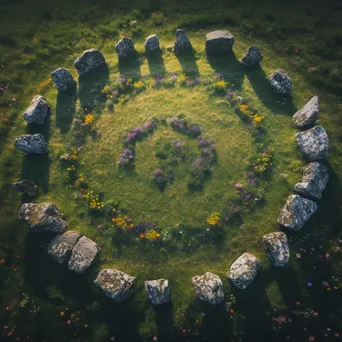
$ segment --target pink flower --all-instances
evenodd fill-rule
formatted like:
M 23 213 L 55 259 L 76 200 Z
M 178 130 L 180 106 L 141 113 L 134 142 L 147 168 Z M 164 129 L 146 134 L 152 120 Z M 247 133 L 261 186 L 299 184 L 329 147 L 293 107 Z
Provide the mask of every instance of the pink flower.
M 309 336 L 308 340 L 311 342 L 315 341 L 315 338 L 311 336 Z
M 327 281 L 323 281 L 322 283 L 324 287 L 329 287 L 329 283 Z
M 8 333 L 8 337 L 12 336 L 13 335 L 13 331 L 11 331 Z
M 327 252 L 325 255 L 326 258 L 329 258 L 330 256 L 329 252 L 328 254 Z
M 239 190 L 243 188 L 243 185 L 240 183 L 236 183 L 235 186 L 235 188 Z
M 339 334 L 337 333 L 334 334 L 335 337 L 339 337 Z
M 98 225 L 97 229 L 98 227 L 98 229 L 102 229 L 102 225 Z
M 68 319 L 67 324 L 70 325 L 71 323 L 70 319 L 69 321 Z
M 9 311 L 11 309 L 9 308 L 11 307 L 7 306 L 5 307 L 6 311 Z
M 229 221 L 229 217 L 226 217 L 225 220 L 227 223 Z
M 5 325 L 4 328 L 4 330 L 7 330 L 8 329 L 8 325 Z
M 157 341 L 158 339 L 157 335 L 156 337 L 155 335 L 153 338 L 153 341 Z
M 340 249 L 339 245 L 338 247 L 337 245 L 335 248 L 335 251 L 339 251 Z
M 296 303 L 297 306 L 300 306 L 301 304 L 298 300 Z
M 300 253 L 297 253 L 296 256 L 297 259 L 301 259 L 302 257 Z
M 313 316 L 316 317 L 318 317 L 318 313 L 317 312 L 313 312 Z

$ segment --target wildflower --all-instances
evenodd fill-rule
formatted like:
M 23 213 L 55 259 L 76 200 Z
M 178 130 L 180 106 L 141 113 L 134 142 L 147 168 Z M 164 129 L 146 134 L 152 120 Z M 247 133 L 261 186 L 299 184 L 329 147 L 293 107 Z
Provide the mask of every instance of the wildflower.
M 66 322 L 69 326 L 71 323 L 71 321 L 69 320 Z
M 312 287 L 312 283 L 310 282 L 307 283 L 308 287 Z
M 329 283 L 327 281 L 323 281 L 322 283 L 324 287 L 329 287 Z
M 214 212 L 207 218 L 206 222 L 210 225 L 216 225 L 221 222 L 220 217 L 220 213 L 218 212 Z
M 315 338 L 311 336 L 309 336 L 308 340 L 311 342 L 315 341 Z
M 102 229 L 102 225 L 98 225 L 97 229 L 98 227 L 98 229 Z
M 84 328 L 88 328 L 88 324 L 86 324 L 85 323 Z
M 0 264 L 4 264 L 5 263 L 5 259 L 4 258 L 0 260 Z
M 230 308 L 232 309 L 229 309 L 230 313 L 234 313 L 234 309 Z
M 145 236 L 142 232 L 139 236 L 140 239 L 144 239 L 145 237 Z
M 297 259 L 301 259 L 302 257 L 300 253 L 296 253 L 296 257 Z
M 65 312 L 63 311 L 61 311 L 60 314 L 61 317 L 65 316 Z
M 235 187 L 237 190 L 241 190 L 243 187 L 244 186 L 240 183 L 236 183 L 235 186 Z
M 4 325 L 4 330 L 7 330 L 8 329 L 8 325 Z

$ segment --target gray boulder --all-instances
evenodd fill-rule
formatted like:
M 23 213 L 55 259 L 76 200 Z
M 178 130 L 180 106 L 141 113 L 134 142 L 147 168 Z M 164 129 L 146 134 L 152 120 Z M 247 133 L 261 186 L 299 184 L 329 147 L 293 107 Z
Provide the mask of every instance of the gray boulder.
M 31 196 L 35 196 L 38 190 L 38 186 L 33 183 L 32 181 L 28 180 L 25 179 L 18 182 L 16 182 L 12 184 L 15 189 L 21 192 L 26 195 Z
M 39 95 L 35 95 L 30 105 L 25 111 L 23 115 L 24 120 L 29 124 L 36 124 L 43 125 L 46 117 L 49 113 L 49 106 L 46 100 L 43 96 Z
M 157 35 L 155 34 L 153 34 L 146 38 L 145 43 L 145 49 L 147 53 L 156 51 L 160 51 L 159 40 Z
M 175 54 L 180 54 L 190 52 L 192 51 L 192 46 L 190 41 L 184 30 L 180 29 L 177 29 L 176 32 L 176 37 L 173 50 L 174 50 Z
M 48 146 L 43 135 L 39 133 L 39 134 L 30 135 L 30 134 L 17 137 L 14 142 L 14 146 L 18 149 L 26 153 L 31 154 L 46 154 L 48 151 Z
M 134 46 L 134 44 L 132 40 L 128 38 L 123 38 L 115 45 L 115 49 L 119 59 L 124 59 L 135 55 L 136 54 L 136 50 Z
M 271 260 L 274 266 L 284 266 L 288 263 L 290 254 L 289 249 L 287 237 L 285 233 L 281 232 L 275 232 L 273 233 L 267 234 L 263 236 L 262 241 L 263 247 L 266 253 Z
M 63 92 L 67 91 L 71 89 L 75 86 L 75 81 L 71 73 L 67 69 L 63 68 L 58 68 L 53 72 L 51 73 L 51 77 L 54 83 L 54 85 L 58 92 Z
M 288 76 L 284 70 L 278 69 L 268 77 L 268 82 L 275 93 L 287 95 L 291 94 L 292 90 L 292 81 Z
M 220 277 L 210 272 L 206 272 L 206 273 L 200 276 L 195 276 L 191 279 L 198 298 L 211 304 L 215 305 L 221 303 L 224 299 L 223 283 Z
M 207 52 L 211 53 L 220 52 L 231 52 L 234 44 L 234 37 L 230 31 L 224 30 L 217 30 L 207 34 L 206 37 L 205 43 Z
M 50 254 L 57 262 L 61 264 L 67 262 L 71 254 L 73 248 L 79 238 L 80 238 L 81 234 L 75 231 L 68 231 L 63 234 L 58 235 L 49 243 L 48 248 L 48 254 Z
M 300 230 L 303 226 L 310 218 L 314 214 L 318 208 L 316 203 L 313 201 L 302 197 L 298 195 L 290 195 L 287 200 L 281 211 L 277 221 L 279 224 L 290 229 L 295 230 Z
M 328 151 L 329 143 L 328 135 L 322 126 L 316 126 L 312 128 L 303 132 L 296 133 L 296 138 L 299 146 L 305 158 L 310 161 L 314 161 L 318 160 L 327 159 L 329 155 Z
M 327 167 L 322 164 L 318 162 L 313 162 L 308 164 L 305 168 L 303 172 L 303 176 L 302 181 L 294 186 L 294 191 L 301 196 L 310 198 L 315 200 L 319 200 L 322 196 L 322 193 L 326 186 L 328 182 L 329 178 L 328 171 Z
M 144 282 L 146 291 L 147 291 L 148 297 L 151 302 L 155 305 L 157 305 L 167 303 L 170 301 L 170 297 L 169 284 L 168 280 L 164 279 L 157 279 L 159 280 L 154 280 L 146 281 Z
M 62 215 L 54 204 L 46 202 L 41 203 L 25 203 L 20 207 L 19 214 L 19 218 L 28 222 L 30 230 L 36 232 L 41 232 L 50 231 L 58 233 L 61 233 L 65 231 L 67 226 L 67 222 L 62 219 Z
M 105 59 L 103 55 L 99 50 L 94 49 L 90 49 L 85 51 L 84 51 L 82 55 L 80 56 L 75 60 L 74 65 L 79 75 L 81 75 L 85 74 L 90 71 L 101 66 L 103 66 L 106 64 Z
M 260 259 L 249 253 L 244 253 L 232 264 L 228 273 L 227 278 L 236 286 L 241 289 L 244 289 L 254 280 L 261 265 Z
M 102 269 L 99 273 L 94 283 L 102 289 L 105 294 L 116 302 L 120 302 L 128 298 L 133 294 L 136 277 L 131 276 L 121 271 L 114 269 Z
M 84 236 L 82 236 L 73 247 L 71 257 L 68 263 L 69 270 L 74 271 L 78 273 L 84 273 L 89 267 L 92 263 L 100 249 L 100 248 L 95 242 Z
M 254 46 L 249 46 L 246 52 L 242 57 L 241 60 L 240 60 L 243 65 L 248 66 L 253 66 L 258 64 L 262 61 L 263 57 L 260 50 L 258 46 L 252 45 Z
M 308 126 L 313 125 L 317 120 L 319 115 L 318 102 L 318 96 L 315 96 L 299 110 L 293 115 L 293 122 L 296 127 L 300 128 L 304 128 Z

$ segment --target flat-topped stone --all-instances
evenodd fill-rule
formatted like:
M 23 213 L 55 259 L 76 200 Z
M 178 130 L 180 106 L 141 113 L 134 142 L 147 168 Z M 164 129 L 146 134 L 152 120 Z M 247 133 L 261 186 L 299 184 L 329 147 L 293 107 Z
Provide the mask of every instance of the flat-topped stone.
M 54 85 L 58 92 L 63 92 L 67 91 L 71 89 L 75 86 L 76 82 L 73 77 L 71 73 L 67 69 L 63 68 L 59 68 L 57 69 L 51 73 L 51 77 L 54 83 Z
M 207 272 L 200 276 L 197 275 L 192 278 L 192 282 L 196 293 L 199 299 L 200 299 L 214 305 L 221 303 L 224 299 L 223 283 L 220 277 L 210 272 Z
M 79 75 L 82 75 L 94 69 L 105 65 L 106 63 L 105 59 L 103 55 L 99 50 L 94 49 L 90 49 L 85 51 L 84 51 L 82 55 L 77 58 L 74 63 L 74 65 Z
M 220 52 L 231 52 L 234 44 L 234 38 L 233 34 L 229 31 L 225 30 L 217 30 L 207 34 L 206 37 L 205 43 L 207 52 L 211 53 Z
M 308 103 L 307 103 L 299 110 L 293 115 L 293 122 L 296 127 L 300 128 L 304 128 L 313 125 L 318 119 L 319 115 L 318 96 L 313 96 L 315 97 L 312 97 Z
M 228 273 L 227 278 L 236 286 L 241 289 L 246 289 L 249 284 L 254 280 L 261 265 L 260 259 L 249 253 L 244 253 L 232 264 Z
M 84 236 L 77 241 L 77 243 L 73 246 L 72 253 L 68 265 L 69 270 L 74 271 L 78 273 L 83 273 L 87 270 L 94 260 L 97 254 L 100 250 L 100 248 L 95 242 Z
M 25 203 L 20 207 L 19 214 L 19 218 L 27 222 L 31 231 L 38 232 L 53 231 L 51 232 L 61 233 L 65 231 L 67 226 L 67 222 L 62 219 L 62 215 L 54 204 L 47 202 L 41 203 Z
M 316 211 L 318 208 L 317 204 L 313 201 L 302 197 L 298 195 L 290 195 L 287 200 L 281 211 L 277 221 L 279 224 L 290 229 L 295 230 L 300 230 L 304 225 Z
M 292 90 L 292 81 L 288 76 L 285 71 L 281 69 L 277 69 L 276 71 L 271 74 L 268 78 L 268 82 L 275 93 L 287 95 L 291 94 Z
M 273 232 L 275 233 L 270 233 L 263 236 L 262 241 L 263 247 L 266 253 L 274 266 L 284 266 L 288 263 L 290 255 L 288 241 L 286 234 L 282 232 Z
M 35 196 L 38 190 L 38 186 L 33 183 L 32 181 L 24 179 L 18 182 L 16 182 L 12 184 L 15 189 L 21 192 L 26 195 L 31 196 Z
M 301 196 L 316 200 L 318 200 L 322 197 L 322 193 L 327 185 L 329 178 L 328 170 L 326 166 L 321 163 L 317 162 L 310 163 L 304 168 L 302 181 L 298 183 L 294 186 L 294 191 Z
M 81 235 L 79 232 L 73 231 L 68 231 L 63 234 L 58 235 L 49 243 L 48 248 L 48 254 L 50 254 L 57 262 L 61 264 L 66 262 L 68 261 L 74 246 Z
M 151 52 L 160 51 L 160 46 L 158 36 L 155 34 L 153 34 L 146 38 L 145 43 L 145 50 L 147 53 Z
M 133 293 L 136 277 L 131 276 L 121 271 L 114 269 L 102 269 L 99 273 L 94 283 L 99 287 L 100 287 L 105 294 L 116 302 L 120 302 L 124 300 L 129 298 Z
M 193 50 L 192 47 L 190 40 L 184 30 L 180 29 L 177 29 L 176 32 L 176 37 L 173 50 L 174 50 L 175 54 L 179 54 L 191 52 Z
M 262 55 L 259 47 L 255 45 L 251 45 L 253 46 L 249 46 L 247 50 L 243 56 L 242 57 L 240 61 L 243 65 L 248 66 L 254 66 L 258 64 L 263 60 L 263 56 Z
M 48 151 L 48 146 L 43 135 L 39 133 L 37 134 L 29 135 L 23 135 L 16 138 L 14 142 L 14 146 L 21 151 L 30 154 L 46 154 Z
M 157 280 L 152 280 L 146 281 L 144 282 L 145 288 L 147 292 L 149 300 L 155 305 L 159 305 L 162 304 L 167 303 L 170 301 L 170 297 L 169 282 L 167 279 L 159 279 Z
M 133 56 L 136 54 L 136 50 L 134 44 L 134 42 L 129 38 L 125 38 L 127 37 L 123 38 L 115 45 L 115 48 L 117 55 L 120 60 L 128 58 Z
M 296 133 L 296 138 L 299 146 L 305 158 L 311 161 L 315 161 L 324 159 L 328 159 L 329 153 L 328 154 L 329 141 L 328 136 L 326 132 L 322 126 L 316 126 L 312 128 L 303 132 Z
M 30 106 L 26 109 L 23 115 L 24 120 L 29 124 L 36 124 L 43 125 L 48 114 L 50 109 L 45 97 L 44 97 L 40 95 L 35 95 L 31 102 Z

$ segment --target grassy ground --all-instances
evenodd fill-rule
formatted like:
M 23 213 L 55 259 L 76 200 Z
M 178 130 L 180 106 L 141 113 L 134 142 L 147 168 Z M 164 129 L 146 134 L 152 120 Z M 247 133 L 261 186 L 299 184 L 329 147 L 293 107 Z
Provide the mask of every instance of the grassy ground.
M 2 332 L 4 339 L 13 328 L 13 336 L 22 340 L 28 336 L 35 341 L 108 341 L 112 335 L 121 341 L 136 340 L 138 335 L 149 341 L 155 334 L 162 340 L 217 340 L 229 339 L 269 341 L 284 340 L 289 336 L 295 341 L 305 341 L 312 335 L 319 341 L 330 327 L 329 339 L 336 339 L 341 320 L 339 291 L 332 288 L 340 286 L 340 253 L 335 251 L 341 219 L 341 104 L 341 51 L 339 15 L 342 9 L 334 4 L 314 7 L 297 4 L 298 10 L 294 12 L 291 3 L 260 2 L 260 6 L 232 3 L 217 13 L 206 4 L 186 5 L 173 2 L 164 10 L 163 3 L 124 3 L 81 6 L 68 2 L 54 8 L 35 2 L 28 11 L 26 2 L 4 6 L 1 35 L 0 85 L 6 89 L 0 97 L 1 113 L 0 234 L 1 284 L 1 321 L 10 327 Z M 51 105 L 49 136 L 50 153 L 47 158 L 23 157 L 12 145 L 15 136 L 26 132 L 21 113 L 51 71 L 60 66 L 68 67 L 76 77 L 72 62 L 84 49 L 97 46 L 104 54 L 109 64 L 110 79 L 118 78 L 120 70 L 113 48 L 122 33 L 132 37 L 139 52 L 143 52 L 143 38 L 153 32 L 159 33 L 162 49 L 173 43 L 173 32 L 176 27 L 184 27 L 189 33 L 196 52 L 194 60 L 182 63 L 171 53 L 163 52 L 163 63 L 150 63 L 142 54 L 141 65 L 134 72 L 147 75 L 162 72 L 198 71 L 201 77 L 211 77 L 216 72 L 229 73 L 235 80 L 243 97 L 249 95 L 265 118 L 265 123 L 275 153 L 275 166 L 271 180 L 263 184 L 267 191 L 265 204 L 245 214 L 243 223 L 227 225 L 220 243 L 200 243 L 177 238 L 170 245 L 114 242 L 97 231 L 102 219 L 91 215 L 73 199 L 73 191 L 66 185 L 58 158 L 71 146 L 70 119 L 62 115 L 67 109 L 73 114 L 73 105 L 58 98 L 55 90 L 48 87 L 42 91 Z M 88 140 L 80 156 L 82 171 L 92 187 L 105 193 L 106 199 L 119 199 L 131 217 L 138 221 L 156 221 L 161 231 L 182 229 L 190 239 L 211 212 L 221 208 L 224 198 L 235 195 L 234 183 L 246 183 L 246 165 L 257 149 L 247 125 L 238 118 L 230 104 L 222 98 L 210 96 L 206 88 L 201 86 L 195 88 L 149 89 L 124 105 L 115 105 L 115 112 L 103 111 L 97 123 L 102 136 L 96 141 Z M 300 178 L 303 161 L 296 146 L 291 119 L 294 110 L 277 104 L 265 83 L 265 77 L 277 68 L 285 69 L 294 82 L 293 107 L 300 108 L 314 93 L 320 96 L 320 122 L 329 133 L 331 154 L 329 165 L 331 180 L 315 217 L 303 231 L 291 237 L 292 261 L 286 269 L 276 270 L 271 267 L 260 246 L 260 239 L 263 234 L 279 229 L 275 223 L 280 209 L 293 186 Z M 115 168 L 124 130 L 140 125 L 149 117 L 159 114 L 170 116 L 181 112 L 201 126 L 206 135 L 217 143 L 218 161 L 202 192 L 189 192 L 184 177 L 186 170 L 181 169 L 172 186 L 160 193 L 150 181 L 152 173 L 159 163 L 153 156 L 156 141 L 189 140 L 168 128 L 160 126 L 149 139 L 137 144 L 135 174 L 129 177 Z M 67 217 L 70 228 L 81 231 L 101 245 L 102 249 L 98 262 L 84 275 L 74 275 L 56 264 L 46 254 L 46 245 L 52 236 L 30 235 L 16 217 L 22 198 L 10 188 L 9 183 L 28 176 L 40 186 L 41 191 L 37 201 L 49 200 L 56 204 Z M 209 63 L 204 50 L 203 37 L 206 32 L 221 27 L 231 29 L 236 37 L 234 49 L 237 59 L 251 43 L 261 46 L 264 58 L 260 68 L 245 73 L 236 63 L 221 65 Z M 138 277 L 137 293 L 131 300 L 119 305 L 113 304 L 91 285 L 98 270 L 107 266 L 117 268 Z M 234 293 L 237 299 L 233 313 L 199 303 L 192 289 L 191 276 L 209 271 L 221 275 L 227 293 Z M 262 258 L 264 266 L 255 282 L 244 292 L 236 290 L 225 279 L 226 272 L 233 261 L 246 250 Z M 154 310 L 147 300 L 142 284 L 144 279 L 164 277 L 170 279 L 172 294 L 172 306 Z M 309 308 L 320 316 L 305 320 L 300 313 Z M 292 318 L 292 322 L 280 325 L 273 319 L 282 315 Z M 330 283 L 332 289 L 328 292 L 321 283 L 325 280 Z M 76 104 L 75 112 L 87 97 L 86 93 Z M 77 313 L 67 326 L 70 312 Z M 131 27 L 128 22 L 135 19 L 139 22 Z M 302 259 L 295 259 L 295 253 L 302 253 Z M 320 258 L 328 252 L 330 257 Z

